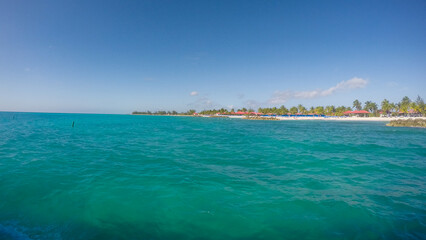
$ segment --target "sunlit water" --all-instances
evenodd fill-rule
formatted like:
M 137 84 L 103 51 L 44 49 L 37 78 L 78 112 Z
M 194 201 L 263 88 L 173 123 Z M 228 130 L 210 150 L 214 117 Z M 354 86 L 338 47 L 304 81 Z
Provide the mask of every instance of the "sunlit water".
M 0 113 L 0 239 L 426 239 L 426 129 L 386 127 L 384 123 L 307 121 L 257 121 L 185 117 L 108 115 L 12 113 Z

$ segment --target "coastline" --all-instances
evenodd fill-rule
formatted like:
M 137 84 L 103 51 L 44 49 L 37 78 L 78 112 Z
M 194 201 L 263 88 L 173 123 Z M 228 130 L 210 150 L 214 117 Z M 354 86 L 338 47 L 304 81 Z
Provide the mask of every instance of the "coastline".
M 237 115 L 239 116 L 231 115 L 186 115 L 180 114 L 176 115 L 160 114 L 131 114 L 129 115 L 155 116 L 160 116 L 183 117 L 190 117 L 213 118 L 227 118 L 234 119 L 253 120 L 268 121 L 272 120 L 277 121 L 275 120 L 284 121 L 296 121 L 300 120 L 307 121 L 313 121 L 317 120 L 324 121 L 348 121 L 381 122 L 389 122 L 393 120 L 404 120 L 415 119 L 426 120 L 426 117 L 355 117 L 357 116 L 349 117 L 337 117 L 333 116 L 323 117 L 306 117 L 274 116 L 259 116 L 255 118 L 248 118 L 244 115 Z
M 426 117 L 284 117 L 278 116 L 274 118 L 278 119 L 276 120 L 288 121 L 307 120 L 312 121 L 316 120 L 327 121 L 356 121 L 375 122 L 389 122 L 393 120 L 400 120 L 417 119 L 426 120 Z M 245 116 L 229 116 L 229 118 L 233 118 L 246 119 Z M 268 120 L 269 117 L 265 117 L 265 119 L 261 119 L 261 117 L 253 120 Z
M 391 118 L 373 117 L 276 117 L 280 120 L 288 121 L 289 120 L 314 120 L 333 121 L 359 121 L 378 122 L 389 122 L 392 120 L 399 119 L 403 119 L 401 118 Z

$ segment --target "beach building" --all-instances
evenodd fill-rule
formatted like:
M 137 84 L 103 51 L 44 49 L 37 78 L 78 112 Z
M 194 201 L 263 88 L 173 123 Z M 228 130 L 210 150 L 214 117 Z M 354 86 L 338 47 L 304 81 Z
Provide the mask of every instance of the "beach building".
M 400 116 L 413 117 L 418 117 L 422 115 L 420 114 L 416 111 L 413 109 L 411 109 L 406 112 L 400 111 L 399 111 L 398 115 Z
M 349 116 L 365 117 L 366 117 L 371 113 L 365 110 L 356 110 L 354 111 L 348 111 L 344 112 L 344 115 Z
M 262 113 L 254 112 L 245 112 L 240 111 L 236 112 L 231 112 L 231 114 L 236 115 L 262 115 Z
M 249 113 L 247 112 L 238 111 L 233 113 L 235 115 L 245 115 Z

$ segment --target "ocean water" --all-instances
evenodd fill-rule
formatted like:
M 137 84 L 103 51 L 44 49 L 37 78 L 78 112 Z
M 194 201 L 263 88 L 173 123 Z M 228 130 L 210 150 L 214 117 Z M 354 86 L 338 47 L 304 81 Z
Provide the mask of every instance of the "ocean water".
M 386 127 L 384 123 L 307 121 L 254 121 L 231 119 L 153 116 L 24 113 L 0 113 L 0 239 L 426 239 L 426 129 Z

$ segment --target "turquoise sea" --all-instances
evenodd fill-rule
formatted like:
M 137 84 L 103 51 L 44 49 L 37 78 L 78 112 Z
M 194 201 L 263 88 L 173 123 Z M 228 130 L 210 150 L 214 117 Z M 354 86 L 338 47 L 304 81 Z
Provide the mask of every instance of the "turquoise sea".
M 154 116 L 26 113 L 4 113 L 0 114 L 0 239 L 426 239 L 426 129 L 386 127 L 384 123 L 370 122 L 284 121 L 254 121 L 230 119 Z

